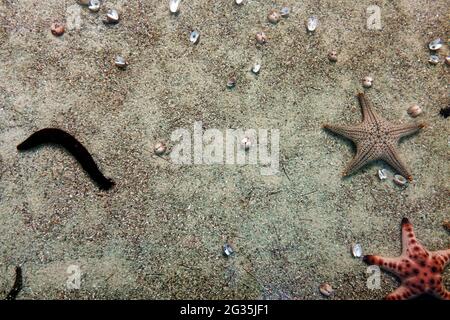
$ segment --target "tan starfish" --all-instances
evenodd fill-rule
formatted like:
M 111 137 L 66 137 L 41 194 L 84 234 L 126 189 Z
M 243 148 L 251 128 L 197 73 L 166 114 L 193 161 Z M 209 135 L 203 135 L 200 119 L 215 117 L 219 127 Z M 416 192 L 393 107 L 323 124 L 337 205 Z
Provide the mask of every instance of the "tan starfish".
M 400 159 L 397 149 L 397 144 L 402 137 L 412 134 L 416 132 L 425 126 L 424 124 L 394 124 L 380 117 L 373 109 L 370 102 L 367 99 L 364 93 L 358 93 L 358 98 L 362 109 L 363 121 L 359 124 L 351 126 L 349 125 L 334 125 L 326 124 L 322 127 L 345 137 L 353 141 L 356 145 L 357 150 L 355 156 L 343 173 L 343 176 L 350 175 L 368 163 L 372 161 L 380 159 L 386 162 L 400 174 L 411 181 L 412 177 L 411 173 Z

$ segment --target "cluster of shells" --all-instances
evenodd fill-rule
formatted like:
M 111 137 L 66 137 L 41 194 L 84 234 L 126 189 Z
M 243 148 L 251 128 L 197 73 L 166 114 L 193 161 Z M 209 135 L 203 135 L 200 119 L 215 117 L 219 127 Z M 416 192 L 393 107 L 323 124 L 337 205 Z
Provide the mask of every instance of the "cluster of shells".
M 395 184 L 401 187 L 405 187 L 407 185 L 408 181 L 406 178 L 401 175 L 397 174 L 395 174 L 394 176 L 393 174 L 392 180 Z M 378 176 L 381 181 L 386 180 L 388 177 L 388 171 L 385 169 L 382 169 L 378 170 Z
M 334 290 L 330 284 L 328 283 L 322 283 L 319 287 L 319 291 L 322 295 L 326 297 L 330 297 L 334 292 Z M 354 258 L 361 259 L 363 255 L 362 246 L 358 243 L 353 243 L 351 246 L 351 253 Z
M 429 59 L 430 64 L 438 64 L 440 60 L 438 53 L 445 52 L 445 43 L 441 38 L 437 38 L 429 43 L 428 47 L 432 53 Z M 290 12 L 289 8 L 284 6 L 280 9 L 271 9 L 267 15 L 267 19 L 271 24 L 276 24 L 283 18 L 287 18 Z M 101 0 L 77 0 L 78 4 L 85 6 L 92 12 L 99 12 L 102 3 Z M 107 12 L 103 21 L 108 24 L 115 24 L 119 22 L 120 18 L 118 11 L 110 8 Z M 306 22 L 306 28 L 309 33 L 313 33 L 316 29 L 319 23 L 317 16 L 310 16 Z M 59 22 L 54 22 L 51 26 L 51 31 L 53 35 L 60 36 L 64 34 L 65 30 L 64 24 Z M 169 9 L 171 13 L 175 15 L 179 13 L 181 0 L 169 0 Z M 407 113 L 412 117 L 418 117 L 422 112 L 421 106 L 416 105 L 412 105 L 407 109 Z M 258 31 L 255 36 L 256 42 L 261 45 L 267 44 L 268 39 L 267 35 L 262 31 Z M 128 62 L 121 56 L 116 56 L 114 63 L 119 69 L 124 69 L 128 66 Z M 198 43 L 201 34 L 196 30 L 192 30 L 189 36 L 190 42 L 194 44 Z M 154 147 L 155 154 L 162 155 L 166 152 L 167 148 L 165 144 L 161 142 Z M 370 76 L 366 76 L 361 80 L 363 88 L 368 88 L 372 87 L 374 79 Z M 394 183 L 400 186 L 406 186 L 407 180 L 400 175 L 394 175 L 393 179 Z M 236 76 L 232 75 L 227 82 L 227 88 L 235 88 L 237 81 Z M 331 62 L 337 62 L 338 58 L 337 53 L 335 50 L 328 52 L 328 60 Z M 253 65 L 251 70 L 255 75 L 259 74 L 262 65 L 258 62 Z M 378 171 L 379 180 L 384 180 L 388 177 L 386 169 L 382 169 Z M 249 138 L 244 138 L 241 143 L 246 151 L 250 148 L 251 142 Z M 243 5 L 245 0 L 235 0 L 236 5 Z M 444 62 L 450 65 L 450 56 L 446 55 Z
M 101 0 L 77 0 L 78 5 L 87 6 L 91 12 L 98 12 L 100 9 L 102 4 Z M 103 22 L 107 24 L 115 24 L 119 22 L 120 18 L 118 11 L 115 9 L 109 9 L 106 13 Z M 65 32 L 65 27 L 64 23 L 58 22 L 54 22 L 49 29 L 54 36 L 58 37 L 62 36 Z M 126 67 L 128 64 L 124 58 L 120 56 L 117 56 L 114 61 L 114 62 L 117 67 L 122 69 Z
M 428 61 L 431 65 L 435 65 L 439 64 L 440 60 L 440 55 L 444 55 L 445 56 L 444 61 L 447 65 L 450 65 L 450 59 L 449 50 L 448 46 L 446 46 L 444 41 L 440 38 L 439 38 L 432 40 L 428 45 L 428 47 L 431 52 Z

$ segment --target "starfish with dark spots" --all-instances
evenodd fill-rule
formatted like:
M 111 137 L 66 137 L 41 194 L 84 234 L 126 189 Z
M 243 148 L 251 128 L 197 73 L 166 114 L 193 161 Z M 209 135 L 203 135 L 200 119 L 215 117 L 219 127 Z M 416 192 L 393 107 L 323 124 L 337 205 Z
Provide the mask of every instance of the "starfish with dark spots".
M 382 160 L 387 163 L 401 175 L 412 181 L 412 175 L 409 170 L 401 160 L 397 148 L 397 144 L 402 137 L 415 133 L 425 126 L 423 123 L 415 124 L 394 124 L 380 117 L 374 110 L 364 93 L 359 93 L 358 97 L 362 110 L 363 120 L 360 124 L 352 125 L 335 125 L 325 124 L 323 127 L 335 133 L 343 136 L 353 141 L 356 145 L 356 155 L 343 172 L 343 176 L 348 176 L 361 168 L 370 162 L 377 160 Z
M 399 257 L 393 258 L 389 258 L 372 255 L 365 255 L 362 260 L 371 265 L 377 265 L 400 278 L 401 282 L 401 286 L 384 298 L 390 300 L 403 300 L 417 297 L 423 294 L 427 294 L 441 299 L 450 300 L 450 292 L 444 288 L 442 281 L 442 274 L 446 266 L 450 260 L 450 248 L 431 252 L 424 248 L 417 240 L 414 233 L 412 225 L 407 218 L 403 218 L 402 223 L 402 253 Z

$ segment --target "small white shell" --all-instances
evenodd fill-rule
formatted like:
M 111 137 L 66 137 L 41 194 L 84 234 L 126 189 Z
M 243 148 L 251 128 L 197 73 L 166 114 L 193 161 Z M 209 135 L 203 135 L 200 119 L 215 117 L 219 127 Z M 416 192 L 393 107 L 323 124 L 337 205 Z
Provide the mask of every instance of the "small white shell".
M 414 118 L 418 116 L 422 113 L 422 110 L 420 106 L 416 105 L 412 105 L 407 109 L 407 113 L 412 117 Z
M 223 254 L 228 257 L 229 256 L 233 254 L 234 253 L 233 249 L 230 244 L 226 243 L 225 243 L 223 247 Z
M 189 39 L 191 43 L 196 44 L 198 41 L 200 37 L 200 35 L 198 31 L 194 30 L 190 33 L 190 35 Z
M 441 38 L 437 38 L 429 43 L 429 49 L 433 51 L 439 50 L 443 46 L 444 42 Z
M 372 86 L 373 82 L 373 78 L 369 76 L 367 76 L 362 79 L 362 83 L 365 88 L 370 88 Z
M 118 10 L 113 9 L 109 9 L 106 15 L 107 22 L 112 23 L 117 23 L 119 20 L 119 15 L 117 11 Z
M 100 0 L 90 0 L 88 4 L 88 9 L 93 12 L 98 12 L 100 8 L 101 4 Z
M 311 32 L 315 31 L 318 25 L 318 18 L 316 16 L 313 16 L 309 17 L 306 24 L 307 28 L 308 31 Z
M 378 176 L 380 180 L 384 180 L 387 179 L 387 170 L 385 169 L 382 169 L 378 170 Z
M 330 284 L 326 283 L 324 283 L 320 285 L 319 289 L 320 293 L 327 297 L 329 297 L 334 291 Z
M 446 56 L 445 59 L 445 63 L 448 65 L 450 65 L 450 56 Z
M 265 44 L 267 41 L 267 37 L 264 32 L 260 31 L 262 32 L 258 32 L 255 37 L 257 42 L 260 44 Z
M 337 52 L 333 50 L 334 51 L 332 51 L 328 53 L 328 57 L 329 61 L 333 62 L 337 62 L 338 58 L 337 57 Z
M 254 65 L 251 70 L 254 74 L 258 74 L 260 71 L 261 67 L 262 66 L 258 63 Z
M 352 246 L 352 253 L 353 257 L 358 258 L 360 258 L 362 255 L 363 254 L 361 245 L 357 243 Z
M 179 8 L 179 3 L 180 5 L 181 0 L 170 0 L 169 4 L 169 8 L 170 12 L 174 14 L 178 12 Z
M 280 13 L 281 17 L 286 18 L 289 16 L 290 10 L 288 7 L 283 7 L 280 11 Z
M 269 21 L 270 22 L 275 24 L 279 22 L 281 16 L 280 15 L 278 11 L 273 9 L 268 13 L 267 18 Z
M 407 183 L 407 179 L 404 177 L 398 174 L 396 174 L 393 179 L 394 183 L 400 186 L 405 186 Z
M 235 0 L 235 2 L 238 6 L 239 5 L 243 4 L 243 0 Z
M 245 137 L 241 140 L 241 145 L 246 151 L 249 150 L 252 144 L 250 138 L 246 137 Z
M 428 62 L 433 65 L 435 65 L 439 63 L 439 56 L 435 55 L 431 55 L 429 58 Z
M 121 56 L 116 56 L 115 61 L 114 60 L 115 65 L 119 68 L 125 68 L 128 64 L 126 60 Z
M 154 147 L 154 151 L 156 155 L 162 155 L 166 152 L 167 148 L 167 146 L 162 142 L 158 142 Z
M 227 82 L 227 87 L 229 88 L 231 88 L 235 87 L 237 81 L 235 77 L 233 76 L 229 78 Z

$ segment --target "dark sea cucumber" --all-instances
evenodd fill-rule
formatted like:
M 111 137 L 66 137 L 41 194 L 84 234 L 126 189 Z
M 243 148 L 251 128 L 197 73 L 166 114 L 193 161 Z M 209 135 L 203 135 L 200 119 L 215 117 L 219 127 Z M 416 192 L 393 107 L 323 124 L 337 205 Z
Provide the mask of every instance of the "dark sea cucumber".
M 114 186 L 114 182 L 110 179 L 105 177 L 101 172 L 91 155 L 83 145 L 74 137 L 68 133 L 60 129 L 54 128 L 45 128 L 34 133 L 23 142 L 17 146 L 17 149 L 21 151 L 25 151 L 44 144 L 53 144 L 61 146 L 73 155 L 83 168 L 98 185 L 100 189 L 107 190 Z
M 6 297 L 5 300 L 15 300 L 17 296 L 22 289 L 23 280 L 22 277 L 22 268 L 19 266 L 18 265 L 15 269 L 15 280 L 12 288 Z

